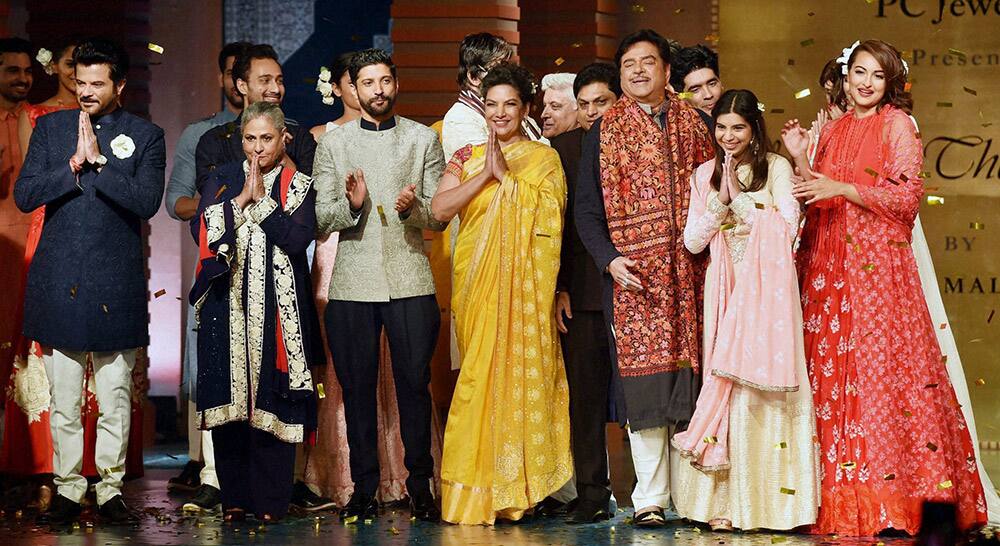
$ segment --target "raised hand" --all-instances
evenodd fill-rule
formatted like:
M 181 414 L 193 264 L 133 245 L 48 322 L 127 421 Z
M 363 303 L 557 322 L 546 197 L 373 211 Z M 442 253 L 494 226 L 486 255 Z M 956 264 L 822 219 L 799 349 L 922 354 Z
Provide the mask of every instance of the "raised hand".
M 251 199 L 255 202 L 261 201 L 265 196 L 265 189 L 262 175 L 260 171 L 259 155 L 255 155 L 250 164 L 250 172 L 248 175 L 248 182 L 250 183 L 251 191 Z
M 346 180 L 346 195 L 353 210 L 360 210 L 368 193 L 363 171 L 360 169 L 348 173 Z
M 726 179 L 728 183 L 728 195 L 731 200 L 735 200 L 742 192 L 738 177 L 736 173 L 736 162 L 731 154 L 727 154 L 726 161 L 724 165 L 724 170 L 726 174 Z
M 415 193 L 416 185 L 414 184 L 409 184 L 402 189 L 398 195 L 395 205 L 395 210 L 400 213 L 404 213 L 410 209 L 416 199 Z
M 83 141 L 84 149 L 83 149 L 87 162 L 94 164 L 98 164 L 99 157 L 101 156 L 97 139 L 92 127 L 91 120 L 89 115 L 81 111 L 81 120 Z
M 78 137 L 76 151 L 70 159 L 70 166 L 74 173 L 80 172 L 87 160 L 84 132 L 84 118 L 88 116 L 82 109 L 78 118 Z
M 498 181 L 502 181 L 509 170 L 498 139 L 494 135 L 493 142 L 494 147 L 493 154 L 493 175 Z
M 494 178 L 494 159 L 493 159 L 495 147 L 495 139 L 496 141 L 495 132 L 491 129 L 489 129 L 487 141 L 485 147 L 484 167 L 481 175 L 486 176 L 486 180 L 492 180 Z
M 807 153 L 810 142 L 809 134 L 799 123 L 797 119 L 787 121 L 781 131 L 782 141 L 789 153 L 793 159 L 804 159 Z
M 724 205 L 728 205 L 731 201 L 732 197 L 730 194 L 730 181 L 729 183 L 730 172 L 729 165 L 731 161 L 731 154 L 727 153 L 723 159 L 721 177 L 719 185 L 718 196 L 719 201 Z

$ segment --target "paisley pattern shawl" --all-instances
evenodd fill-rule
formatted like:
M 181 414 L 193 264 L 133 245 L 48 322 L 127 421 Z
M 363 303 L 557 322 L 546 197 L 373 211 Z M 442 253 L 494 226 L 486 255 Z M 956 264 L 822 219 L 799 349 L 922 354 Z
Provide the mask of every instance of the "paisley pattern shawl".
M 625 96 L 604 114 L 600 136 L 600 164 L 602 189 L 611 240 L 621 254 L 637 262 L 636 273 L 644 285 L 643 292 L 633 292 L 614 286 L 614 330 L 618 356 L 618 367 L 623 378 L 673 372 L 685 367 L 699 368 L 702 294 L 707 258 L 689 253 L 684 246 L 683 233 L 688 211 L 690 188 L 688 182 L 696 167 L 715 155 L 707 129 L 694 109 L 670 93 L 666 107 L 666 130 L 660 130 L 652 118 L 632 99 Z

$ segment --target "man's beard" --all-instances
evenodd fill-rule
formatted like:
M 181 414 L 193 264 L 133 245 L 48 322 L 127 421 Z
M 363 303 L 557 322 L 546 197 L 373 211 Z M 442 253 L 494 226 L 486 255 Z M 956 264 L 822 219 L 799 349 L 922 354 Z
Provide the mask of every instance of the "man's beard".
M 385 100 L 385 104 L 381 107 L 376 107 L 371 104 L 377 97 L 361 103 L 361 106 L 363 110 L 373 117 L 380 117 L 393 110 L 396 97 L 394 96 L 383 95 L 381 98 Z
M 233 93 L 225 93 L 225 96 L 227 103 L 236 109 L 243 109 L 245 102 L 245 98 L 239 93 L 234 91 Z
M 3 90 L 0 94 L 6 100 L 10 102 L 18 102 L 26 100 L 30 90 L 30 86 L 22 91 L 22 90 L 13 86 Z

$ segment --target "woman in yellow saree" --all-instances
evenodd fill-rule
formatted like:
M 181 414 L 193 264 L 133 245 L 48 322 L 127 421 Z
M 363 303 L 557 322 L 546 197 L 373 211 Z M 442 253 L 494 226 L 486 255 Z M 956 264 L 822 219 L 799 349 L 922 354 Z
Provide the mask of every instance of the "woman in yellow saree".
M 487 144 L 461 148 L 452 158 L 432 202 L 433 214 L 442 222 L 460 214 L 461 225 L 453 255 L 454 278 L 452 307 L 462 364 L 446 425 L 441 473 L 442 519 L 457 524 L 491 524 L 497 519 L 518 520 L 536 504 L 566 483 L 572 475 L 567 382 L 554 321 L 553 310 L 567 188 L 559 157 L 551 147 L 531 141 L 520 133 L 521 121 L 530 106 L 534 85 L 526 69 L 505 63 L 493 68 L 481 83 L 490 134 Z

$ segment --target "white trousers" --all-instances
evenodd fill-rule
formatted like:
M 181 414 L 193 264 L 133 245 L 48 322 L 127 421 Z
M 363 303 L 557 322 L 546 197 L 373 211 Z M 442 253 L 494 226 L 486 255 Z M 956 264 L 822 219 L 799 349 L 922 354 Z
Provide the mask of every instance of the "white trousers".
M 646 429 L 636 432 L 628 429 L 632 457 L 637 483 L 632 494 L 632 501 L 636 511 L 655 506 L 665 510 L 672 509 L 671 497 L 672 487 L 671 476 L 677 474 L 671 472 L 671 467 L 676 468 L 679 463 L 679 454 L 669 443 L 674 431 L 674 426 Z
M 220 488 L 215 466 L 214 447 L 210 430 L 198 430 L 197 406 L 195 402 L 188 401 L 188 424 L 189 458 L 193 461 L 202 460 L 204 465 L 200 473 L 200 482 L 214 487 L 218 489 Z
M 53 469 L 58 493 L 71 501 L 82 502 L 87 490 L 87 479 L 81 474 L 84 448 L 84 428 L 81 418 L 81 409 L 87 353 L 47 348 L 42 353 L 50 385 L 51 397 L 50 423 L 53 445 Z M 101 480 L 96 487 L 98 504 L 103 504 L 120 493 L 125 470 L 125 461 L 131 416 L 132 370 L 135 364 L 136 350 L 90 353 L 93 359 L 95 389 L 99 410 L 97 422 L 95 461 Z

